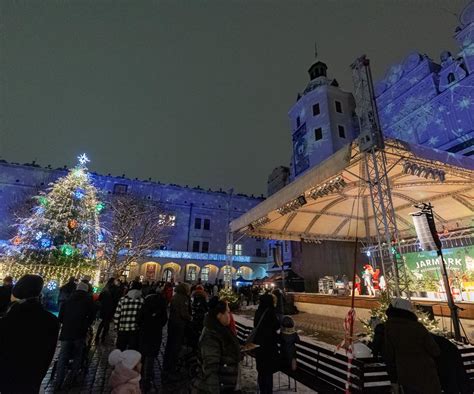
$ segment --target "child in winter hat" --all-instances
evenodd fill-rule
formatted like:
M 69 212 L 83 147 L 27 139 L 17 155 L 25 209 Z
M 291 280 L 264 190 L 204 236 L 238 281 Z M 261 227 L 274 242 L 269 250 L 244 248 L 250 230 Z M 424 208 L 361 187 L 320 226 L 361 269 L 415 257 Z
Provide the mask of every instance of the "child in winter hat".
M 296 361 L 296 344 L 301 341 L 295 329 L 295 325 L 293 319 L 289 316 L 283 316 L 281 323 L 281 333 L 280 337 L 281 353 L 284 367 L 295 371 L 297 366 Z
M 140 394 L 141 392 L 140 388 L 141 370 L 141 355 L 138 351 L 130 350 L 120 351 L 119 349 L 115 349 L 110 354 L 108 360 L 110 365 L 114 367 L 109 380 L 109 384 L 112 388 L 111 394 Z

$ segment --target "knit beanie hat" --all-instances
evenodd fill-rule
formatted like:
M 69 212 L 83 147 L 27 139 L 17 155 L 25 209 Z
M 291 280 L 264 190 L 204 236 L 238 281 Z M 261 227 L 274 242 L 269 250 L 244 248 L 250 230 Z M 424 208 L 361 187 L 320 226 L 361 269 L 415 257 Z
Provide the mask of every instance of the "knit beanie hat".
M 87 292 L 89 291 L 89 287 L 87 283 L 83 282 L 79 282 L 76 287 L 76 290 Z
M 41 293 L 44 283 L 43 278 L 38 275 L 34 275 L 28 274 L 21 277 L 13 288 L 12 291 L 13 296 L 18 299 L 25 299 L 29 298 L 38 297 Z
M 131 283 L 130 290 L 140 290 L 142 289 L 142 285 L 141 283 L 137 281 L 134 281 Z
M 131 370 L 139 363 L 141 359 L 141 355 L 138 351 L 134 350 L 126 350 L 122 352 L 118 349 L 114 349 L 109 355 L 108 360 L 110 365 L 115 367 L 117 364 L 122 363 L 123 366 Z
M 404 310 L 411 312 L 413 312 L 413 307 L 410 301 L 406 299 L 399 298 L 395 298 L 391 300 L 391 306 L 394 308 Z
M 294 328 L 294 323 L 293 319 L 289 316 L 285 316 L 282 318 L 281 325 L 284 328 Z

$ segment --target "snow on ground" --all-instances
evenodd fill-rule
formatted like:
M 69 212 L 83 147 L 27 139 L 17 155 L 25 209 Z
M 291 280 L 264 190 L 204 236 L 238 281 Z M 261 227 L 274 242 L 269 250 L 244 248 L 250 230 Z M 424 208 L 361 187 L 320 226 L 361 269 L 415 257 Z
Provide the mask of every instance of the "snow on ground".
M 314 339 L 314 338 L 307 336 L 303 335 L 299 335 L 301 340 L 321 347 L 329 350 L 334 351 L 343 355 L 345 355 L 345 351 L 341 349 L 336 351 L 336 346 L 320 341 Z M 247 316 L 239 315 L 235 314 L 237 315 L 234 315 L 235 320 L 241 324 L 242 324 L 249 327 L 253 327 L 253 319 L 252 319 Z

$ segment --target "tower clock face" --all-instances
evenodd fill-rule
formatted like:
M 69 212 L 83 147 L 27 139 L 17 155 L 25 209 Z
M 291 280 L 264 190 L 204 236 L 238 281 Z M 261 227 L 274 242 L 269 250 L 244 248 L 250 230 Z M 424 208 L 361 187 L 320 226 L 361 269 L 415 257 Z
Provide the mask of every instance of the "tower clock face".
M 294 156 L 295 174 L 297 175 L 306 170 L 309 166 L 309 161 L 307 139 L 307 133 L 306 124 L 304 124 L 293 134 L 293 146 L 294 150 L 293 154 Z

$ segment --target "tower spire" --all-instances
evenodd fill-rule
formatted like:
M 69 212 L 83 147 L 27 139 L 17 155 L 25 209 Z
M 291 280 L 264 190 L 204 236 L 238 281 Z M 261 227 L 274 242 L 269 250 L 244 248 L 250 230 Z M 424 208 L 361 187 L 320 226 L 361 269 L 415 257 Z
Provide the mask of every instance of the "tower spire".
M 314 47 L 314 54 L 316 61 L 318 58 L 318 52 L 317 43 L 315 40 Z

